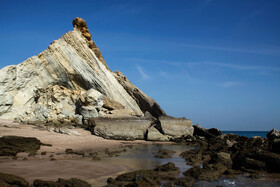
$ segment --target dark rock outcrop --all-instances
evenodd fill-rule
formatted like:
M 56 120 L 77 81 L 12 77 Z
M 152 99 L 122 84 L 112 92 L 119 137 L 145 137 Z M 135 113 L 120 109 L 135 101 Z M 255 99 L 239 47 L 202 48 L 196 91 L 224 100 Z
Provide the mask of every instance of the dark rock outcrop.
M 200 180 L 217 180 L 222 175 L 232 175 L 239 174 L 243 172 L 251 173 L 254 176 L 260 172 L 273 172 L 280 173 L 280 154 L 274 149 L 272 149 L 271 142 L 277 140 L 277 131 L 275 130 L 271 131 L 267 136 L 269 139 L 258 137 L 249 138 L 232 134 L 227 134 L 216 136 L 211 136 L 216 133 L 210 135 L 206 129 L 196 126 L 195 131 L 195 136 L 204 136 L 206 139 L 196 139 L 195 142 L 188 142 L 188 143 L 201 146 L 198 150 L 192 150 L 186 151 L 180 154 L 181 157 L 186 159 L 187 163 L 194 166 L 194 167 L 184 172 L 184 175 Z M 203 168 L 199 168 L 202 163 Z
M 273 129 L 266 135 L 269 141 L 269 148 L 272 152 L 279 153 L 280 153 L 280 131 L 275 130 L 277 129 Z
M 71 178 L 68 180 L 66 180 L 59 178 L 56 182 L 52 181 L 48 181 L 38 180 L 38 179 L 33 181 L 33 186 L 36 187 L 91 187 L 91 185 L 85 181 L 80 179 L 75 178 Z
M 156 186 L 160 186 L 160 181 L 172 181 L 176 180 L 180 172 L 180 169 L 176 167 L 174 163 L 168 163 L 158 167 L 153 170 L 141 170 L 127 173 L 119 175 L 116 179 L 110 178 L 108 178 L 107 182 L 107 186 Z
M 194 127 L 194 131 L 193 135 L 196 136 L 201 137 L 205 137 L 207 139 L 215 138 L 216 136 L 220 135 L 218 130 L 212 129 L 211 131 L 210 129 L 208 130 L 204 128 L 197 124 L 197 125 L 192 126 Z M 212 132 L 214 133 L 211 133 Z
M 39 150 L 41 145 L 46 145 L 48 144 L 43 144 L 36 138 L 28 137 L 10 136 L 4 136 L 0 138 L 0 156 L 16 156 L 17 153 L 22 152 L 26 152 L 31 154 L 35 154 L 37 150 Z
M 16 187 L 28 187 L 29 185 L 29 184 L 26 180 L 21 177 L 16 176 L 14 175 L 2 173 L 0 173 L 0 186 L 3 187 L 11 187 L 9 186 Z

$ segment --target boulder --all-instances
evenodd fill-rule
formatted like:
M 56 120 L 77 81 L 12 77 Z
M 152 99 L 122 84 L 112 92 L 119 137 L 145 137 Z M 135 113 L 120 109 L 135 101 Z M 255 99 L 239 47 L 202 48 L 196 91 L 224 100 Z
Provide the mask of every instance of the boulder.
M 37 150 L 39 150 L 41 145 L 44 145 L 38 139 L 30 137 L 11 136 L 4 136 L 0 138 L 0 156 L 16 156 L 17 153 L 22 152 L 26 152 L 32 154 L 36 153 Z
M 103 105 L 104 103 L 103 107 L 109 110 L 114 110 L 125 109 L 125 107 L 119 103 L 105 96 L 103 98 Z
M 108 178 L 107 182 L 108 186 L 157 186 L 155 187 L 160 186 L 160 181 L 173 181 L 177 179 L 179 174 L 180 174 L 180 170 L 177 166 L 176 168 L 174 163 L 169 162 L 169 163 L 162 165 L 158 167 L 153 170 L 140 170 L 122 174 L 116 177 L 116 179 L 110 178 Z
M 125 118 L 99 118 L 91 119 L 89 123 L 89 127 L 91 130 L 93 134 L 100 136 L 107 139 L 131 140 L 141 139 L 145 139 L 147 132 L 148 127 L 152 124 L 153 120 L 152 118 L 136 117 L 129 117 Z
M 3 187 L 10 187 L 8 186 L 17 187 L 29 187 L 29 183 L 24 179 L 21 177 L 9 174 L 4 173 L 0 173 L 0 186 Z
M 182 177 L 176 180 L 175 183 L 177 185 L 187 187 L 192 187 L 195 181 L 193 177 L 187 176 L 183 176 L 185 177 Z
M 266 168 L 266 163 L 262 161 L 250 158 L 245 158 L 244 167 L 250 169 L 258 170 L 262 170 Z
M 45 181 L 37 179 L 33 181 L 33 186 L 36 187 L 69 187 L 67 186 L 76 187 L 91 187 L 91 185 L 87 182 L 83 180 L 75 178 L 71 178 L 67 180 L 59 178 L 56 182 L 52 181 Z
M 91 106 L 82 106 L 80 110 L 80 114 L 82 115 L 85 120 L 89 120 L 87 119 L 98 117 L 98 113 L 95 107 Z
M 204 128 L 197 124 L 197 125 L 192 126 L 194 127 L 194 131 L 193 135 L 196 136 L 201 137 L 205 137 L 207 139 L 215 138 L 216 136 L 208 131 L 208 130 Z
M 175 139 L 176 138 L 180 138 L 183 136 L 193 135 L 193 133 L 194 129 L 192 125 L 192 121 L 184 118 L 178 118 L 162 116 L 158 118 L 159 119 L 162 130 L 164 134 L 170 136 Z
M 269 141 L 269 148 L 272 152 L 279 153 L 280 153 L 280 131 L 275 130 L 277 129 L 273 129 L 266 135 Z
M 221 163 L 229 168 L 233 167 L 232 166 L 232 160 L 230 154 L 225 152 L 220 152 L 216 154 L 218 155 L 217 156 L 216 161 Z
M 81 96 L 82 101 L 86 104 L 84 105 L 90 106 L 94 106 L 96 108 L 101 108 L 103 105 L 103 96 L 99 91 L 92 89 L 90 89 L 86 92 L 82 93 L 82 98 Z
M 211 128 L 207 130 L 207 131 L 215 136 L 219 136 L 223 134 L 222 133 L 221 130 L 220 130 L 216 128 Z
M 169 140 L 171 137 L 172 136 L 164 135 L 157 129 L 153 126 L 151 127 L 149 127 L 148 130 L 147 136 L 147 140 L 152 141 L 169 141 Z

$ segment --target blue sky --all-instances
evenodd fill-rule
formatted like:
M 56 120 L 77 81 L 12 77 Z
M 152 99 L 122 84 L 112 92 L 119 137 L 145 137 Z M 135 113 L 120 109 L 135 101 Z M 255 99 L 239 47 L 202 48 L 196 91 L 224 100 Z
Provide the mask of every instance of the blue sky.
M 111 1 L 107 0 L 99 1 L 73 1 L 69 0 L 53 1 L 15 1 L 1 1 L 0 14 L 1 27 L 0 32 L 0 68 L 13 64 L 17 64 L 42 51 L 54 40 L 72 29 L 72 18 L 81 17 L 85 19 L 96 43 L 100 49 L 108 65 L 113 71 L 120 70 L 136 85 L 146 93 L 155 99 L 169 115 L 188 118 L 193 120 L 194 124 L 199 124 L 207 128 L 216 127 L 225 130 L 268 130 L 280 127 L 280 1 L 276 0 L 178 0 L 170 1 L 143 0 Z

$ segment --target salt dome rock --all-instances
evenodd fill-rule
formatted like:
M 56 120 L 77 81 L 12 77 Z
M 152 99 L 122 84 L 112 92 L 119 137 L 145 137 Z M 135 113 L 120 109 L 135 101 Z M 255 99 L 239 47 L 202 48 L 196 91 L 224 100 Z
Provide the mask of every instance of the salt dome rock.
M 119 72 L 112 72 L 108 67 L 100 51 L 92 40 L 86 22 L 80 18 L 75 18 L 73 21 L 74 30 L 63 35 L 60 39 L 53 41 L 48 48 L 36 56 L 34 56 L 19 64 L 7 66 L 0 70 L 0 119 L 11 119 L 23 121 L 46 121 L 60 119 L 66 119 L 79 121 L 83 118 L 87 118 L 101 116 L 109 116 L 115 113 L 126 115 L 141 116 L 148 111 L 151 114 L 156 117 L 166 114 L 155 101 L 129 82 L 129 80 Z M 120 110 L 117 112 L 111 112 L 114 110 Z

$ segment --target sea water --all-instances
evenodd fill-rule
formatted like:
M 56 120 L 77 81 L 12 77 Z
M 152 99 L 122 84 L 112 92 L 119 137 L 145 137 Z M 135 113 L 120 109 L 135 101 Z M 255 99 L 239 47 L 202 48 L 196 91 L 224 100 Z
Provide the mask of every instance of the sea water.
M 266 138 L 266 134 L 270 131 L 222 131 L 223 134 L 231 134 L 231 133 L 241 136 L 245 136 L 250 138 L 256 136 L 260 136 L 264 138 Z

